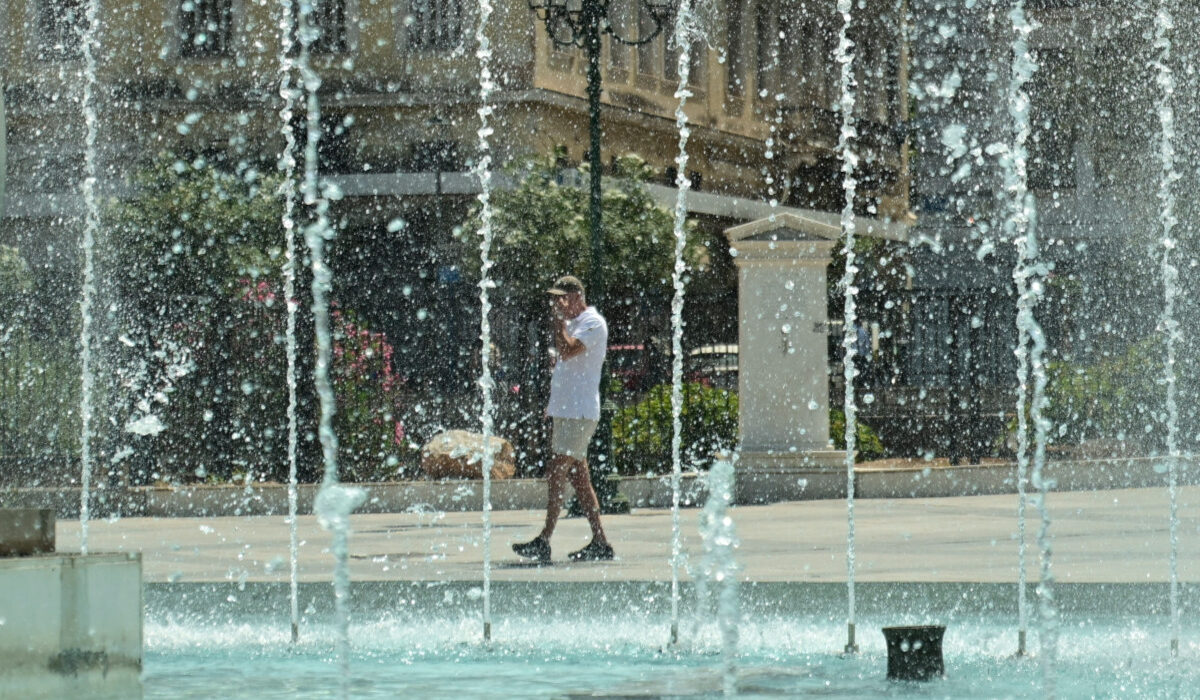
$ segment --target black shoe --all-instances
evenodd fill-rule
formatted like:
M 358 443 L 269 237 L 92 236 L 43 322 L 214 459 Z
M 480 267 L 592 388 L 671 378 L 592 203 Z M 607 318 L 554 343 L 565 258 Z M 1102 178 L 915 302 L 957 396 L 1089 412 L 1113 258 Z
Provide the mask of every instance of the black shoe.
M 513 551 L 520 556 L 536 560 L 540 562 L 549 562 L 551 559 L 551 549 L 549 543 L 540 537 L 528 542 L 513 544 L 512 547 Z
M 612 560 L 614 557 L 614 550 L 608 543 L 601 543 L 593 540 L 589 545 L 575 552 L 569 554 L 570 561 L 591 561 Z

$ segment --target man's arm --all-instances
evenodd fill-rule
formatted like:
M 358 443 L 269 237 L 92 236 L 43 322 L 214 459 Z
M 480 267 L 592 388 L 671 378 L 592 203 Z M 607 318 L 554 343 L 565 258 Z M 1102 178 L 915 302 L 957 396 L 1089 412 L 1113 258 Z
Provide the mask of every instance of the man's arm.
M 587 349 L 583 342 L 567 333 L 565 320 L 560 318 L 555 320 L 554 338 L 555 346 L 560 359 L 569 359 L 584 353 Z

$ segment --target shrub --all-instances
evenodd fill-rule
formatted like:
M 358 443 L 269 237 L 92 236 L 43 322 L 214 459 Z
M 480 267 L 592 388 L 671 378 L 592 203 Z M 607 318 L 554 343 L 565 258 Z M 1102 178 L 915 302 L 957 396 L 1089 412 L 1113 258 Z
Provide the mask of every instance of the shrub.
M 661 385 L 650 390 L 642 400 L 619 410 L 614 417 L 612 449 L 618 472 L 624 474 L 667 473 L 672 468 L 671 447 L 673 432 L 670 385 Z M 734 449 L 737 439 L 738 397 L 734 393 L 693 383 L 683 384 L 683 404 L 681 410 L 681 461 L 686 467 L 707 468 L 711 466 L 715 452 Z
M 338 440 L 339 477 L 347 481 L 377 481 L 397 478 L 415 469 L 417 449 L 409 440 L 400 418 L 402 405 L 402 380 L 395 372 L 392 364 L 394 351 L 385 334 L 367 329 L 352 311 L 335 309 L 331 312 L 332 364 L 330 377 L 335 397 L 334 431 Z M 232 369 L 245 387 L 246 395 L 256 394 L 257 406 L 274 411 L 276 420 L 286 407 L 285 358 L 281 346 L 285 341 L 285 305 L 276 302 L 278 296 L 270 282 L 243 279 L 238 300 L 240 322 L 234 330 L 236 356 L 257 360 Z M 285 478 L 278 468 L 268 468 L 267 475 L 277 480 Z M 251 424 L 255 418 L 249 416 L 238 419 L 242 425 Z M 311 378 L 299 377 L 298 382 L 312 382 Z M 312 352 L 299 347 L 298 352 Z
M 283 259 L 282 205 L 276 178 L 260 176 L 250 168 L 228 173 L 199 158 L 189 162 L 164 153 L 132 179 L 136 197 L 109 203 L 97 260 L 100 305 L 108 310 L 97 333 L 117 340 L 103 348 L 107 399 L 101 410 L 111 419 L 108 438 L 117 453 L 134 452 L 123 464 L 134 484 L 162 479 L 231 478 L 240 475 L 277 479 L 286 469 L 284 448 L 286 393 L 280 342 L 284 304 L 271 304 L 267 280 L 278 279 Z M 132 435 L 129 426 L 151 420 L 162 428 L 157 432 Z
M 264 177 L 246 165 L 228 173 L 199 158 L 189 162 L 166 153 L 134 179 L 137 197 L 110 205 L 101 265 L 104 291 L 112 300 L 108 334 L 121 341 L 108 350 L 107 365 L 114 384 L 108 410 L 122 452 L 138 452 L 128 468 L 134 481 L 250 478 L 281 481 L 287 477 L 285 328 L 288 303 L 297 304 L 298 386 L 301 480 L 319 478 L 315 441 L 315 401 L 312 390 L 313 341 L 311 317 L 299 299 L 286 300 L 280 290 L 284 239 L 278 177 Z M 391 365 L 392 348 L 383 335 L 363 328 L 349 312 L 338 312 L 333 323 L 335 357 L 331 374 L 337 401 L 334 430 L 339 436 L 342 474 L 348 481 L 395 477 L 413 453 L 398 419 L 400 385 Z M 153 417 L 162 429 L 130 438 L 128 425 Z M 298 264 L 297 296 L 305 295 L 307 270 Z
M 884 457 L 884 448 L 882 442 L 873 428 L 860 420 L 856 423 L 856 462 L 867 461 Z M 845 430 L 846 422 L 844 411 L 837 409 L 830 409 L 830 435 L 835 448 L 841 450 L 846 450 Z
M 587 188 L 561 183 L 563 173 L 550 158 L 534 158 L 514 163 L 510 171 L 517 184 L 511 189 L 502 189 L 493 194 L 495 237 L 491 254 L 494 264 L 492 278 L 501 282 L 494 292 L 494 303 L 517 312 L 526 319 L 544 318 L 546 311 L 544 289 L 557 276 L 568 273 L 578 275 L 587 285 L 600 275 L 590 268 L 590 194 Z M 640 157 L 630 155 L 616 159 L 603 183 L 604 251 L 609 313 L 613 313 L 616 300 L 669 297 L 674 267 L 674 216 L 671 210 L 656 203 L 646 186 L 654 172 Z M 469 278 L 476 279 L 479 273 L 478 210 L 457 232 L 459 262 Z M 689 270 L 703 269 L 708 263 L 707 247 L 714 244 L 701 229 L 689 222 L 686 227 L 685 262 Z
M 1154 337 L 1131 346 L 1124 354 L 1090 365 L 1062 362 L 1050 362 L 1047 390 L 1049 405 L 1046 416 L 1052 424 L 1051 441 L 1066 444 L 1077 444 L 1090 439 L 1111 439 L 1143 449 L 1159 448 L 1164 433 L 1161 423 L 1165 391 L 1160 383 L 1164 366 L 1164 352 L 1161 338 Z
M 401 382 L 392 365 L 394 350 L 383 333 L 373 332 L 358 323 L 351 312 L 333 311 L 334 354 L 332 379 L 337 400 L 335 430 L 339 440 L 339 458 L 342 476 L 346 481 L 374 481 L 392 479 L 415 471 L 418 446 L 411 443 L 400 419 L 402 405 Z

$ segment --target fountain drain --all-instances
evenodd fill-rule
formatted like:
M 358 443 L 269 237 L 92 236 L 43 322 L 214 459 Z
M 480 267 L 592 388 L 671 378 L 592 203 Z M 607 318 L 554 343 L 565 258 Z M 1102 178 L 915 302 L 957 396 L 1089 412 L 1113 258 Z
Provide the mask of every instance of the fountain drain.
M 887 678 L 894 680 L 903 680 L 926 681 L 944 675 L 944 665 L 942 651 L 942 641 L 946 626 L 934 625 L 924 626 L 909 626 L 887 627 L 882 629 L 886 642 L 888 655 Z

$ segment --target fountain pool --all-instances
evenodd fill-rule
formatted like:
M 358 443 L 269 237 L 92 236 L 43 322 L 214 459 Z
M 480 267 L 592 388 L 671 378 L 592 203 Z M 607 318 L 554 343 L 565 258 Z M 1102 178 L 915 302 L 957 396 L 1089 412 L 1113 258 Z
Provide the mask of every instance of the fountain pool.
M 1184 399 L 1196 392 L 1194 278 L 1179 272 L 1197 266 L 1195 112 L 1174 108 L 1195 86 L 1195 13 L 1178 0 L 1140 0 L 1115 22 L 1095 3 L 1043 3 L 967 2 L 954 14 L 932 0 L 900 0 L 881 12 L 856 3 L 643 1 L 635 50 L 610 37 L 602 67 L 596 27 L 568 44 L 588 50 L 591 290 L 620 290 L 596 253 L 619 240 L 614 212 L 601 227 L 601 68 L 605 71 L 607 156 L 633 149 L 648 163 L 645 187 L 674 183 L 674 227 L 660 226 L 657 253 L 674 233 L 671 321 L 672 583 L 626 581 L 612 568 L 596 582 L 492 582 L 490 468 L 482 468 L 483 565 L 447 581 L 350 583 L 349 513 L 364 495 L 338 483 L 414 477 L 418 443 L 459 421 L 537 444 L 537 431 L 496 415 L 543 343 L 513 290 L 551 255 L 505 251 L 531 213 L 504 199 L 514 185 L 491 177 L 524 154 L 553 158 L 556 183 L 583 162 L 578 135 L 584 96 L 580 58 L 560 40 L 574 14 L 594 19 L 609 0 L 534 0 L 492 13 L 491 0 L 395 3 L 318 2 L 153 4 L 81 2 L 45 9 L 28 0 L 0 0 L 0 16 L 22 30 L 0 36 L 0 109 L 13 141 L 11 209 L 0 229 L 20 323 L 0 327 L 1 454 L 20 457 L 0 473 L 17 490 L 41 484 L 42 466 L 78 453 L 79 475 L 49 480 L 63 494 L 79 485 L 80 552 L 88 555 L 90 508 L 131 487 L 221 482 L 251 488 L 290 469 L 291 585 L 245 582 L 248 544 L 216 565 L 234 583 L 148 582 L 143 693 L 149 697 L 799 696 L 1186 697 L 1198 679 L 1184 662 L 1198 654 L 1193 586 L 1179 586 L 1178 469 L 1197 444 L 1198 416 Z M 841 309 L 841 388 L 795 389 L 789 375 L 738 390 L 744 407 L 758 390 L 819 415 L 816 451 L 826 451 L 827 401 L 841 397 L 846 478 L 846 543 L 814 555 L 813 533 L 835 521 L 782 522 L 807 560 L 792 568 L 773 550 L 733 547 L 731 520 L 718 508 L 707 542 L 725 540 L 714 584 L 768 561 L 787 582 L 740 581 L 737 601 L 719 607 L 679 580 L 684 308 L 702 321 L 707 289 L 720 291 L 731 322 L 738 256 L 713 237 L 693 270 L 683 256 L 689 222 L 714 235 L 730 222 L 783 212 L 840 229 L 842 285 L 816 297 Z M 897 547 L 857 533 L 855 458 L 859 415 L 886 434 L 894 455 L 958 462 L 963 442 L 1017 459 L 1018 519 L 1020 583 L 855 583 L 873 552 Z M 1130 519 L 1162 518 L 1169 582 L 1082 584 L 1051 565 L 1074 536 L 1046 508 L 1048 450 L 1083 454 L 1098 447 L 1106 455 L 1159 457 L 1170 503 Z M 743 380 L 758 349 L 794 355 L 793 332 L 809 336 L 818 379 L 828 370 L 829 325 L 794 308 L 794 279 L 774 284 L 786 305 L 761 301 L 745 310 L 776 324 L 767 333 L 737 333 Z M 944 623 L 947 678 L 924 686 L 886 682 L 882 626 Z M 297 463 L 324 484 L 315 509 L 334 534 L 336 597 L 325 583 L 298 584 Z M 175 213 L 183 194 L 152 195 L 162 182 L 197 188 L 197 201 L 250 202 L 282 183 L 280 210 Z M 1099 571 L 1126 581 L 1144 572 L 1132 562 L 1156 545 L 1138 535 L 1117 546 L 1097 527 L 1087 532 L 1114 558 Z M 1025 487 L 1037 490 L 1039 589 L 1026 587 Z M 455 230 L 479 237 L 479 307 L 450 304 L 471 282 Z M 626 281 L 625 307 L 665 310 L 664 275 Z M 339 336 L 377 343 L 361 350 L 383 364 L 336 376 Z M 845 554 L 845 579 L 808 584 L 809 560 Z M 772 450 L 791 455 L 814 436 L 791 422 Z M 871 221 L 906 231 L 862 254 Z M 970 521 L 988 517 L 974 502 L 946 531 L 961 545 Z M 624 329 L 636 343 L 666 337 L 666 321 L 641 334 L 630 311 Z M 687 338 L 692 346 L 731 341 L 729 323 Z M 460 532 L 418 552 L 440 568 Z M 322 448 L 298 461 L 300 421 Z M 1035 657 L 1013 659 L 1013 619 Z M 622 294 L 596 294 L 606 313 L 618 311 Z M 77 367 L 49 362 L 79 349 Z M 988 578 L 993 557 L 965 575 Z M 478 313 L 478 344 L 463 342 Z M 78 374 L 78 392 L 55 393 Z M 535 139 L 513 138 L 536 122 Z
M 355 698 L 594 697 L 708 697 L 722 694 L 720 631 L 713 616 L 684 617 L 680 646 L 668 650 L 670 583 L 493 583 L 493 642 L 479 644 L 479 606 L 462 604 L 482 595 L 478 583 L 364 582 L 355 585 L 351 634 L 355 662 L 350 691 Z M 1041 676 L 1036 658 L 1014 658 L 1012 626 L 1016 610 L 1011 584 L 858 584 L 859 655 L 842 656 L 845 585 L 839 584 L 760 583 L 743 585 L 737 681 L 739 697 L 1042 697 Z M 340 678 L 332 659 L 338 637 L 327 583 L 301 586 L 306 632 L 297 646 L 289 645 L 286 584 L 147 584 L 145 698 L 332 698 Z M 1200 670 L 1185 660 L 1197 651 L 1185 645 L 1180 659 L 1164 654 L 1170 634 L 1164 584 L 1058 584 L 1061 632 L 1056 681 L 1061 697 L 1186 697 L 1200 680 Z M 948 625 L 945 641 L 946 678 L 928 684 L 886 681 L 887 660 L 881 626 L 934 621 Z M 1197 639 L 1200 624 L 1185 621 L 1185 639 Z M 1185 607 L 1195 606 L 1198 590 L 1184 587 Z M 685 609 L 694 610 L 694 590 L 684 587 Z

